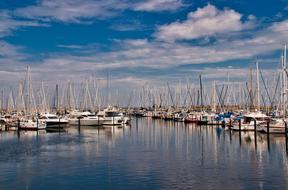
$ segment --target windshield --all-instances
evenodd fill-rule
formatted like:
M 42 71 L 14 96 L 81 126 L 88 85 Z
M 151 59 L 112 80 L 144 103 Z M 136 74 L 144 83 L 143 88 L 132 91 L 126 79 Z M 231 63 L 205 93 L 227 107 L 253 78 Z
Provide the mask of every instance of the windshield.
M 57 117 L 55 116 L 49 116 L 48 119 L 57 119 Z
M 106 116 L 108 117 L 112 117 L 121 116 L 120 113 L 114 112 L 106 112 Z

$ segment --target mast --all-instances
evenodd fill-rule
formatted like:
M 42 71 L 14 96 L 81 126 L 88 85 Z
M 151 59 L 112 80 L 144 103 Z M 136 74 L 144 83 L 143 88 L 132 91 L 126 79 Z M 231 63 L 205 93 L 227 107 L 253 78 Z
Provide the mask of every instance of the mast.
M 258 61 L 256 61 L 256 70 L 257 84 L 257 111 L 260 111 L 260 89 L 259 74 L 259 70 Z
M 250 96 L 251 106 L 250 110 L 251 112 L 254 108 L 254 104 L 253 89 L 253 75 L 252 77 L 253 73 L 252 68 L 250 68 Z
M 202 79 L 200 74 L 199 76 L 200 90 L 200 102 L 201 106 L 200 104 L 201 108 L 201 112 L 203 108 L 203 94 L 202 83 Z
M 16 101 L 16 109 L 17 113 L 20 113 L 25 111 L 25 103 L 23 94 L 24 92 L 23 85 L 23 81 L 21 81 L 19 82 L 18 91 L 18 95 Z
M 59 88 L 57 83 L 56 86 L 56 112 L 59 112 Z
M 107 76 L 107 97 L 106 102 L 107 100 L 107 106 L 109 106 L 110 102 L 110 97 L 111 99 L 110 94 L 110 74 L 108 71 Z
M 6 107 L 7 112 L 11 112 L 14 111 L 14 104 L 13 95 L 13 91 L 11 90 L 8 97 L 7 104 L 7 109 Z
M 1 93 L 1 111 L 3 111 L 4 107 L 4 91 L 2 88 Z
M 30 68 L 31 67 L 27 66 L 26 75 L 23 89 L 24 89 L 25 102 L 26 114 L 31 114 L 32 112 L 32 87 L 31 83 Z
M 286 73 L 286 43 L 284 46 L 284 50 L 282 58 L 282 75 L 283 79 L 282 77 L 283 83 L 283 93 L 282 91 L 283 95 L 283 117 L 285 120 L 286 116 L 286 103 L 287 97 L 286 92 L 287 86 L 286 75 L 285 71 Z
M 216 83 L 214 79 L 213 84 L 213 98 L 212 102 L 213 100 L 212 105 L 213 103 L 212 107 L 213 105 L 212 111 L 214 111 L 215 113 L 216 109 Z

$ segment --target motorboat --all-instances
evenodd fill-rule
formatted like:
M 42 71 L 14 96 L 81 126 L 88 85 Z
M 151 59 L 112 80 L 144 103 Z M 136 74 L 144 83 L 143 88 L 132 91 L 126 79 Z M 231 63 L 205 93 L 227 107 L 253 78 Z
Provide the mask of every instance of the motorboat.
M 42 120 L 38 120 L 38 118 L 36 121 L 32 119 L 27 119 L 29 120 L 22 121 L 20 122 L 20 126 L 18 127 L 21 127 L 17 130 L 21 129 L 19 130 L 33 130 L 31 131 L 38 130 L 45 130 L 46 128 L 46 122 Z
M 46 122 L 47 127 L 51 126 L 53 126 L 51 125 L 56 126 L 68 124 L 68 119 L 59 117 L 55 114 L 47 113 L 43 113 L 42 115 L 41 113 L 39 119 Z
M 197 123 L 199 120 L 198 116 L 197 118 L 198 115 L 194 113 L 187 113 L 189 114 L 185 117 L 184 122 L 187 123 Z
M 78 125 L 80 124 L 82 126 L 98 126 L 102 125 L 104 120 L 100 117 L 90 112 L 86 112 L 88 111 L 84 112 L 75 112 L 71 114 L 71 118 L 69 120 L 69 125 Z
M 125 115 L 121 112 L 115 107 L 109 107 L 103 111 L 98 112 L 97 116 L 101 118 L 103 118 L 103 125 L 121 125 L 126 123 L 129 122 L 129 118 L 124 116 Z
M 262 128 L 258 127 L 257 126 L 266 124 L 267 122 L 268 120 L 269 122 L 270 117 L 260 112 L 253 112 L 251 113 L 250 113 L 243 115 L 244 116 L 238 119 L 240 120 L 235 122 L 231 125 L 233 126 L 232 129 L 238 131 L 240 130 L 239 126 L 239 122 L 241 122 L 241 130 L 244 131 L 254 131 L 255 129 L 255 122 L 256 120 L 256 130 L 261 132 Z
M 284 119 L 278 118 L 272 118 L 269 122 L 269 133 L 274 134 L 285 134 L 286 132 L 285 126 L 285 122 Z M 266 122 L 267 123 L 262 123 L 257 126 L 262 130 L 260 131 L 262 131 L 266 133 L 268 133 L 268 123 Z

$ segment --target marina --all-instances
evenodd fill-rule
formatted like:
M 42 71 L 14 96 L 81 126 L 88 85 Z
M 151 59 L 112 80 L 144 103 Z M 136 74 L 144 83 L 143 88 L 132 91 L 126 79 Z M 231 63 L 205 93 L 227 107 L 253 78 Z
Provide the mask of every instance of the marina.
M 0 0 L 0 190 L 80 190 L 92 189 L 115 190 L 168 190 L 173 189 L 214 190 L 261 190 L 288 189 L 288 68 L 287 64 L 288 24 L 288 2 L 283 0 L 251 1 L 165 0 Z
M 97 87 L 93 79 L 88 80 L 78 86 L 69 82 L 63 85 L 54 84 L 54 91 L 42 81 L 38 87 L 31 77 L 31 68 L 27 67 L 24 79 L 19 81 L 17 90 L 2 91 L 1 101 L 0 162 L 0 189 L 70 189 L 80 188 L 91 189 L 232 189 L 285 189 L 287 185 L 288 147 L 287 102 L 286 45 L 284 45 L 276 86 L 267 86 L 265 80 L 260 81 L 260 69 L 257 61 L 256 68 L 247 70 L 250 76 L 245 88 L 237 82 L 238 90 L 231 85 L 214 81 L 210 87 L 208 83 L 203 83 L 203 76 L 199 74 L 199 86 L 179 85 L 173 86 L 167 82 L 167 86 L 156 90 L 144 85 L 139 92 L 134 91 L 130 94 L 128 104 L 116 104 L 115 100 L 119 99 L 119 94 L 111 92 L 109 74 L 106 81 L 106 87 Z M 273 99 L 270 92 L 274 92 Z
M 288 162 L 285 141 L 285 136 L 271 135 L 268 141 L 265 134 L 258 133 L 255 137 L 253 132 L 238 132 L 228 131 L 219 126 L 199 126 L 177 122 L 160 120 L 154 120 L 150 118 L 132 118 L 131 126 L 116 126 L 109 128 L 81 127 L 79 131 L 77 127 L 69 127 L 64 132 L 28 131 L 22 131 L 18 136 L 16 132 L 1 133 L 0 145 L 1 155 L 0 166 L 1 172 L 0 185 L 1 189 L 49 189 L 69 189 L 73 188 L 98 189 L 189 189 L 193 187 L 193 189 L 272 189 L 276 188 L 285 189 L 288 175 L 287 166 Z

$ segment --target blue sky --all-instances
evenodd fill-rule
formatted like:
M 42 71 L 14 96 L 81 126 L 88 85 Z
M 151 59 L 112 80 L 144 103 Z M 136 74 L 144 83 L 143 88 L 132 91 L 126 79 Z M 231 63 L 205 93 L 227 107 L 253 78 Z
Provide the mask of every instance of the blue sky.
M 163 83 L 196 78 L 201 74 L 208 80 L 225 80 L 228 72 L 231 80 L 244 80 L 249 67 L 253 67 L 256 59 L 260 61 L 260 67 L 268 73 L 274 71 L 279 65 L 279 57 L 281 53 L 281 49 L 288 39 L 288 1 L 284 0 L 232 0 L 217 0 L 213 1 L 195 0 L 101 0 L 0 0 L 0 72 L 1 84 L 18 81 L 21 77 L 18 73 L 24 71 L 27 65 L 31 66 L 33 73 L 33 78 L 37 81 L 47 81 L 53 83 L 64 81 L 72 81 L 83 80 L 91 75 L 104 79 L 109 71 L 113 79 L 129 85 L 142 85 L 148 83 Z

